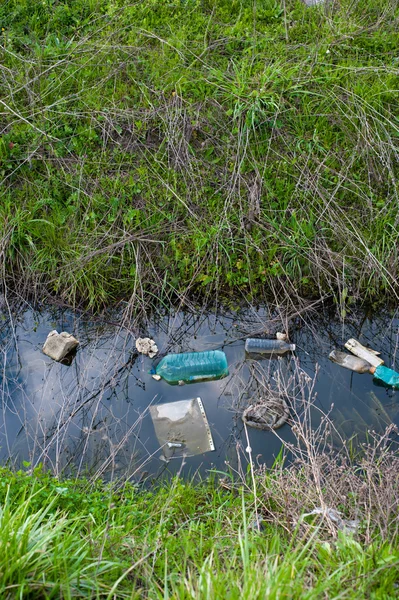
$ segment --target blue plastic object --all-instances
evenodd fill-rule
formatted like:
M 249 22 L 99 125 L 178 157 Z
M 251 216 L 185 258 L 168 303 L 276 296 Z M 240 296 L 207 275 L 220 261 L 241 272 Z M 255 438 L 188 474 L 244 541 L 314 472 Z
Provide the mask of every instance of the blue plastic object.
M 187 383 L 219 379 L 224 377 L 229 374 L 226 355 L 222 350 L 211 351 L 171 354 L 166 356 L 160 361 L 155 370 L 156 374 L 161 377 L 170 384 L 176 384 L 182 381 Z
M 245 345 L 245 351 L 249 353 L 257 353 L 273 355 L 281 355 L 287 352 L 295 350 L 295 344 L 291 344 L 283 340 L 271 339 L 247 338 Z
M 376 367 L 374 374 L 374 378 L 379 381 L 386 385 L 399 390 L 399 373 L 382 365 Z

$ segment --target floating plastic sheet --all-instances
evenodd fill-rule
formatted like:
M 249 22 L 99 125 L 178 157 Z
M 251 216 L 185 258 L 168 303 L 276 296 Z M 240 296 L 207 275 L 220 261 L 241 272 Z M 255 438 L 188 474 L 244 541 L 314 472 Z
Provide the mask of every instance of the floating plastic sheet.
M 156 435 L 159 442 L 163 449 L 164 456 L 167 460 L 184 456 L 191 456 L 214 450 L 215 449 L 212 436 L 201 399 L 197 398 L 150 406 L 150 412 L 154 425 Z

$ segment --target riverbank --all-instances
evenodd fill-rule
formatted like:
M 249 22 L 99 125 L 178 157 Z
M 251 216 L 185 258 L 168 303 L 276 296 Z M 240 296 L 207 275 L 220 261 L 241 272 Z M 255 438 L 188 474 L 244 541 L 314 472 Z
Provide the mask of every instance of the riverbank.
M 127 299 L 135 310 L 160 301 L 166 305 L 194 297 L 210 302 L 220 298 L 275 299 L 326 296 L 334 297 L 342 312 L 355 300 L 398 299 L 397 273 L 398 77 L 397 53 L 399 8 L 389 0 L 343 1 L 310 8 L 298 0 L 262 3 L 233 0 L 135 3 L 75 0 L 66 4 L 46 0 L 32 7 L 30 2 L 10 0 L 0 7 L 2 57 L 0 167 L 2 198 L 0 205 L 0 249 L 3 283 L 25 297 L 50 298 L 96 308 Z
M 0 597 L 77 598 L 169 598 L 184 599 L 285 597 L 290 598 L 396 598 L 399 578 L 398 495 L 399 460 L 397 450 L 395 393 L 374 386 L 370 376 L 350 373 L 327 360 L 334 376 L 319 387 L 325 376 L 326 343 L 315 344 L 323 335 L 323 319 L 308 325 L 298 340 L 296 372 L 291 364 L 290 422 L 275 432 L 240 431 L 237 402 L 248 383 L 239 368 L 240 345 L 228 361 L 238 376 L 218 382 L 163 388 L 148 375 L 150 363 L 137 360 L 129 382 L 128 373 L 134 338 L 99 322 L 86 321 L 68 311 L 24 314 L 18 309 L 15 320 L 0 329 L 0 341 L 6 349 L 2 366 L 0 448 L 3 463 L 16 465 L 13 471 L 0 468 Z M 201 394 L 209 419 L 217 451 L 161 462 L 162 449 L 145 414 L 149 402 L 171 402 Z M 168 315 L 153 332 L 159 344 L 209 344 L 211 339 L 229 349 L 225 335 L 241 338 L 241 333 L 267 322 L 264 311 L 255 316 L 252 308 L 246 315 L 204 316 L 205 326 L 197 315 Z M 364 343 L 375 343 L 389 365 L 397 347 L 398 320 L 383 315 L 369 324 L 362 313 L 344 322 L 324 322 L 330 345 L 350 336 L 361 326 Z M 48 330 L 59 323 L 72 328 L 82 343 L 71 367 L 50 361 L 40 351 Z M 288 365 L 281 361 L 254 361 L 258 386 L 267 394 L 271 378 L 285 384 Z M 318 360 L 321 369 L 310 379 L 309 375 Z M 233 390 L 226 405 L 221 391 Z M 344 395 L 349 386 L 354 398 Z
M 285 470 L 281 463 L 268 471 L 258 472 L 238 480 L 218 473 L 201 484 L 175 479 L 146 489 L 140 486 L 103 484 L 99 479 L 95 484 L 84 479 L 58 481 L 39 467 L 32 471 L 27 463 L 24 471 L 1 470 L 0 503 L 0 591 L 2 598 L 28 597 L 53 598 L 194 598 L 198 599 L 227 598 L 262 599 L 266 597 L 313 598 L 396 598 L 399 573 L 398 503 L 397 490 L 398 459 L 383 449 L 385 439 L 373 443 L 356 465 L 320 453 L 316 461 Z M 324 509 L 339 508 L 341 523 L 319 515 L 307 515 L 321 504 Z

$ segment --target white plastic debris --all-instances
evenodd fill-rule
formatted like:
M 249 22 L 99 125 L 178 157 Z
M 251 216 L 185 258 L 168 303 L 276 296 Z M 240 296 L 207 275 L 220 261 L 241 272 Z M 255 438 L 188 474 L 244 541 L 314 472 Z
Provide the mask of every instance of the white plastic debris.
M 263 523 L 264 519 L 262 515 L 257 514 L 255 518 L 252 522 L 249 523 L 249 529 L 253 529 L 255 531 L 259 533 L 264 530 L 264 526 Z
M 288 341 L 288 335 L 286 333 L 278 332 L 276 334 L 276 338 L 277 340 Z
M 79 345 L 79 341 L 72 335 L 66 332 L 62 332 L 59 334 L 55 329 L 49 333 L 42 349 L 44 353 L 54 360 L 59 361 L 63 359 L 74 349 Z
M 328 0 L 303 0 L 306 5 L 309 6 L 314 6 L 322 4 L 323 4 Z
M 209 425 L 202 402 L 200 398 L 194 398 L 192 399 L 172 402 L 150 406 L 150 412 L 154 426 L 156 435 L 166 459 L 177 458 L 185 456 L 192 456 L 215 450 L 213 439 Z
M 360 524 L 359 520 L 347 520 L 342 518 L 342 513 L 332 508 L 327 507 L 324 509 L 320 507 L 316 507 L 313 511 L 303 514 L 301 518 L 303 518 L 314 515 L 319 515 L 327 516 L 331 521 L 335 523 L 340 530 L 345 531 L 352 534 L 356 533 Z
M 152 377 L 154 380 L 159 381 L 161 380 L 161 376 L 157 375 L 158 374 L 153 374 Z
M 147 355 L 152 359 L 158 352 L 158 348 L 154 340 L 147 337 L 145 338 L 138 338 L 135 343 L 137 351 L 142 354 Z
M 356 340 L 352 338 L 345 343 L 345 347 L 353 354 L 362 359 L 365 360 L 373 366 L 377 367 L 383 364 L 385 362 L 380 358 L 378 356 L 379 353 L 374 350 L 369 349 L 365 347 Z

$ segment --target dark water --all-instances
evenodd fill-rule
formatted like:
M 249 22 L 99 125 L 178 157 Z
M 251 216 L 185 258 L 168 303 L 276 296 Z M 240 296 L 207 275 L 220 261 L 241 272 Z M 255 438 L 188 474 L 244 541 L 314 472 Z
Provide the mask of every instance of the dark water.
M 280 378 L 290 383 L 292 394 L 299 394 L 292 382 L 299 371 L 314 378 L 316 371 L 314 425 L 317 426 L 322 411 L 331 411 L 331 417 L 339 433 L 346 439 L 364 440 L 368 429 L 382 431 L 391 423 L 399 423 L 398 393 L 375 385 L 372 376 L 355 374 L 330 362 L 327 355 L 335 347 L 340 348 L 350 336 L 380 351 L 387 366 L 394 367 L 397 362 L 399 317 L 388 313 L 371 319 L 360 312 L 343 322 L 326 314 L 314 314 L 307 318 L 297 318 L 290 323 L 290 338 L 298 346 L 294 358 L 255 361 L 244 357 L 245 337 L 283 329 L 277 322 L 270 322 L 266 309 L 250 309 L 216 315 L 209 313 L 198 315 L 182 312 L 158 317 L 150 326 L 134 333 L 154 337 L 161 353 L 223 349 L 228 359 L 230 375 L 223 380 L 182 386 L 170 386 L 165 381 L 156 382 L 148 375 L 154 360 L 135 354 L 135 335 L 114 318 L 111 322 L 91 321 L 77 313 L 51 310 L 36 312 L 30 308 L 11 314 L 5 310 L 0 316 L 0 462 L 19 466 L 28 461 L 32 466 L 42 463 L 57 474 L 89 473 L 107 478 L 119 476 L 137 481 L 149 475 L 153 477 L 164 473 L 205 474 L 212 469 L 223 471 L 245 468 L 247 440 L 240 416 L 243 408 L 259 390 L 259 375 L 268 383 Z M 215 451 L 164 463 L 149 411 L 149 405 L 196 397 L 202 399 L 215 444 Z M 82 342 L 70 366 L 57 363 L 41 353 L 41 347 L 51 329 L 72 332 Z M 285 425 L 275 433 L 248 429 L 253 456 L 270 466 L 281 447 L 281 438 L 287 441 L 294 440 L 290 425 Z

